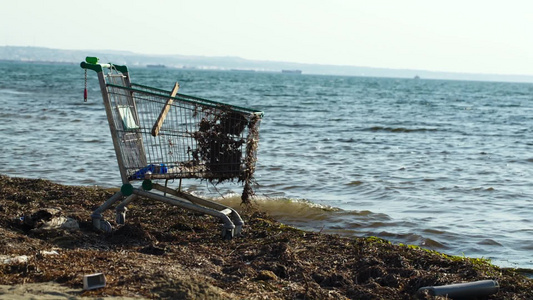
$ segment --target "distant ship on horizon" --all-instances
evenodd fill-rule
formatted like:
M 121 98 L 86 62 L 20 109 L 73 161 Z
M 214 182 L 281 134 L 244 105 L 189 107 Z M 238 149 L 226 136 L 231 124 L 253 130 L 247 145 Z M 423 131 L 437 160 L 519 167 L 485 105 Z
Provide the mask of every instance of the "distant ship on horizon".
M 162 64 L 149 64 L 145 66 L 148 68 L 166 68 L 166 66 Z
M 302 71 L 300 70 L 295 70 L 297 69 L 292 70 L 284 69 L 283 68 L 282 73 L 293 74 L 302 74 Z
M 251 69 L 231 69 L 231 71 L 238 72 L 255 72 L 255 70 Z

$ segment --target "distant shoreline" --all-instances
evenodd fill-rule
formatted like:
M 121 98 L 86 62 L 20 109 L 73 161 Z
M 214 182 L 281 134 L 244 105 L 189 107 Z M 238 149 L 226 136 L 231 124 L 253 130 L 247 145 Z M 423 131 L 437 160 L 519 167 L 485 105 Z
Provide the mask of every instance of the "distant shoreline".
M 478 81 L 503 82 L 516 82 L 533 83 L 533 75 L 485 74 L 450 72 L 409 69 L 398 69 L 341 65 L 327 65 L 272 61 L 249 60 L 238 57 L 212 57 L 177 55 L 149 55 L 123 51 L 95 50 L 64 50 L 39 47 L 0 46 L 0 61 L 15 61 L 33 63 L 39 62 L 46 63 L 77 64 L 87 56 L 98 56 L 104 61 L 127 65 L 131 67 L 144 67 L 148 65 L 164 65 L 168 67 L 181 68 L 186 67 L 191 69 L 206 70 L 220 70 L 243 69 L 264 72 L 279 72 L 283 70 L 301 70 L 304 74 L 317 75 L 323 75 L 369 77 L 404 78 L 412 78 L 416 76 L 425 79 Z
M 42 61 L 38 60 L 34 61 L 16 60 L 10 60 L 0 59 L 0 63 L 13 63 L 32 64 L 37 64 L 56 65 L 76 65 L 76 63 L 72 62 L 51 61 Z

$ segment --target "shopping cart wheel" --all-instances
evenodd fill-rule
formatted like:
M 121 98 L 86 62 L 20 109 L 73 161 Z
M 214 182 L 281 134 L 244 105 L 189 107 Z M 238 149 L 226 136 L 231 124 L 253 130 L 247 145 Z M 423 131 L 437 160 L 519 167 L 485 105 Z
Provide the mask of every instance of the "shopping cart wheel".
M 222 234 L 223 239 L 226 240 L 231 240 L 234 236 L 234 230 L 232 229 L 224 228 Z
M 120 212 L 116 212 L 116 223 L 121 225 L 125 224 L 126 215 L 126 211 L 118 211 Z
M 100 230 L 104 232 L 109 233 L 112 231 L 112 227 L 110 223 L 109 222 L 102 219 L 100 221 Z
M 236 225 L 234 232 L 234 236 L 240 236 L 242 231 L 242 225 Z

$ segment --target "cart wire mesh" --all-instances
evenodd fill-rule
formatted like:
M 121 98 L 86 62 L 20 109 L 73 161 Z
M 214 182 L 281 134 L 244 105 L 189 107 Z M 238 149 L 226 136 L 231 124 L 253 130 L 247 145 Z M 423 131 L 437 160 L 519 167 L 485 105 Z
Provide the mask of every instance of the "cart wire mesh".
M 200 178 L 218 183 L 227 180 L 237 180 L 245 183 L 245 190 L 249 188 L 255 169 L 258 141 L 258 129 L 262 115 L 260 111 L 226 104 L 182 94 L 171 97 L 171 92 L 146 86 L 135 84 L 128 87 L 122 74 L 109 74 L 107 78 L 107 91 L 109 96 L 116 135 L 123 164 L 129 180 Z M 166 106 L 167 112 L 157 134 L 154 134 L 153 129 Z

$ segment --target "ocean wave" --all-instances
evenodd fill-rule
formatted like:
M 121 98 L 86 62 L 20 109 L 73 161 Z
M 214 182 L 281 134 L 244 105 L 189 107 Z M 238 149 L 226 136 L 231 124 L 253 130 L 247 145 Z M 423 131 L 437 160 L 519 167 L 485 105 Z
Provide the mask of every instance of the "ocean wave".
M 414 128 L 394 127 L 373 126 L 373 127 L 368 128 L 363 130 L 364 131 L 374 131 L 372 132 L 381 131 L 397 133 L 401 133 L 420 132 L 429 132 L 438 131 L 438 129 L 434 128 Z
M 30 92 L 22 91 L 11 89 L 0 89 L 0 94 L 4 94 L 19 95 L 26 95 L 31 94 Z
M 336 207 L 311 202 L 305 199 L 294 199 L 283 197 L 272 197 L 256 196 L 253 200 L 253 205 L 258 209 L 267 213 L 280 222 L 305 230 L 318 231 L 349 236 L 363 235 L 369 232 L 373 232 L 380 228 L 387 228 L 406 225 L 407 224 L 399 224 L 385 213 L 378 213 L 367 210 L 346 210 Z M 240 210 L 240 195 L 236 194 L 229 194 L 221 197 L 216 200 Z

